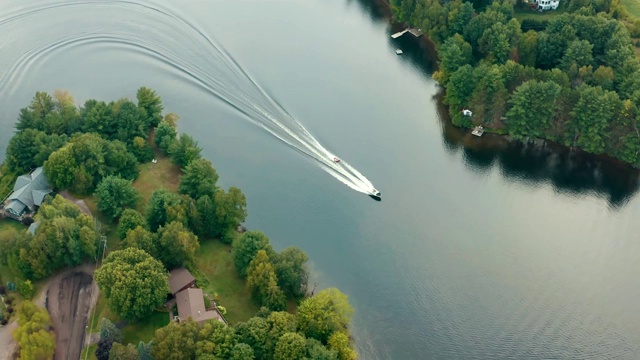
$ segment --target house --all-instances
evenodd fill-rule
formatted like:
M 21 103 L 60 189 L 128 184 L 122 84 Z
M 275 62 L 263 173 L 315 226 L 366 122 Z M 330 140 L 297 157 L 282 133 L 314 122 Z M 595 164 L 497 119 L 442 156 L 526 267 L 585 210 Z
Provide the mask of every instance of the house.
M 21 220 L 23 215 L 35 212 L 37 208 L 41 205 L 46 195 L 52 192 L 46 178 L 42 167 L 38 167 L 28 174 L 19 176 L 16 181 L 13 190 L 9 195 L 4 202 L 5 213 L 10 217 Z
M 169 278 L 169 287 L 172 295 L 176 296 L 176 294 L 182 291 L 191 287 L 195 285 L 195 279 L 191 273 L 186 269 L 182 267 L 170 271 Z
M 472 116 L 472 111 L 471 111 L 467 109 L 463 109 L 462 112 L 463 115 L 466 116 Z
M 190 318 L 194 321 L 200 324 L 208 320 L 214 319 L 226 323 L 223 317 L 215 310 L 207 310 L 205 309 L 203 293 L 202 289 L 196 288 L 189 288 L 176 293 L 176 303 L 178 311 L 178 319 L 181 321 L 185 321 Z
M 171 271 L 169 277 L 169 286 L 171 293 L 175 298 L 178 313 L 177 317 L 179 321 L 185 321 L 190 318 L 194 321 L 201 323 L 211 319 L 217 320 L 227 324 L 227 322 L 219 311 L 214 302 L 211 310 L 205 309 L 204 294 L 202 289 L 196 288 L 194 276 L 186 269 L 182 267 Z
M 559 0 L 536 0 L 537 6 L 538 4 L 537 9 L 541 11 L 546 10 L 554 10 L 558 8 L 559 4 Z

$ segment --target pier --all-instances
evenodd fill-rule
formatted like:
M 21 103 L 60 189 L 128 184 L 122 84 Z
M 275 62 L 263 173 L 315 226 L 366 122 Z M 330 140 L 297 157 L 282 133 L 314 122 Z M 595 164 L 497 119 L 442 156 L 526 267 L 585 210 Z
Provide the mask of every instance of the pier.
M 413 28 L 409 28 L 391 35 L 392 39 L 396 39 L 408 32 L 417 38 L 423 35 L 423 33 L 421 29 Z

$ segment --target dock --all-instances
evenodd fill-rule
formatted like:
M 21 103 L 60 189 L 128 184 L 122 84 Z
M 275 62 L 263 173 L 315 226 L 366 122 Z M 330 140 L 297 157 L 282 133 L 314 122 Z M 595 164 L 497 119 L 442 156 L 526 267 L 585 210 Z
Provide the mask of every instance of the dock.
M 415 37 L 419 37 L 423 35 L 423 33 L 421 29 L 413 28 L 409 28 L 402 31 L 393 34 L 390 36 L 394 39 L 396 39 L 408 32 L 414 36 Z
M 472 134 L 478 137 L 481 137 L 483 135 L 484 131 L 484 130 L 483 126 L 477 126 L 473 129 Z

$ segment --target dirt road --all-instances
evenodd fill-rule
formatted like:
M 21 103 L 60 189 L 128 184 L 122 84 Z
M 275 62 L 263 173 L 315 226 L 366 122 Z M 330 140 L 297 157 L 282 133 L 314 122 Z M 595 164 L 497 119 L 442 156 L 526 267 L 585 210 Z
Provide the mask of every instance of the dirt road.
M 85 340 L 85 332 L 89 316 L 97 298 L 98 290 L 92 276 L 94 266 L 82 266 L 70 270 L 57 276 L 49 284 L 45 303 L 52 320 L 56 337 L 56 350 L 54 360 L 79 359 Z

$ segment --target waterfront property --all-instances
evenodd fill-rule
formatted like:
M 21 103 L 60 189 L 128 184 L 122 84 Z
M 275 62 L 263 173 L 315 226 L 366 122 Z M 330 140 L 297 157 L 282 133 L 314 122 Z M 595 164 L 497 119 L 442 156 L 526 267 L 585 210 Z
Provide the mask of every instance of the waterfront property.
M 227 324 L 226 320 L 217 308 L 213 300 L 209 309 L 205 308 L 204 295 L 202 289 L 195 287 L 195 278 L 186 268 L 178 268 L 171 271 L 169 277 L 169 285 L 171 293 L 175 298 L 178 315 L 173 318 L 178 321 L 185 321 L 190 318 L 194 321 L 200 324 L 208 320 L 214 319 Z
M 52 192 L 45 175 L 42 167 L 37 167 L 27 174 L 18 177 L 12 191 L 3 202 L 3 207 L 5 215 L 18 220 L 22 220 L 24 216 L 29 216 L 35 213 L 44 200 L 45 197 Z

